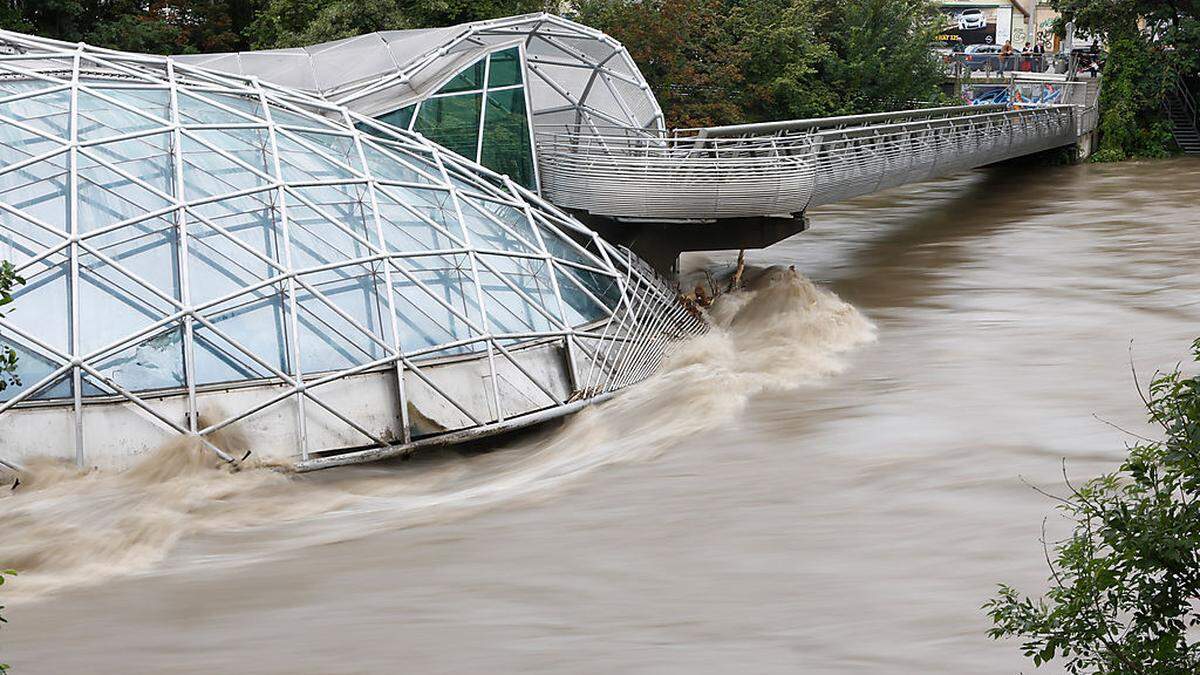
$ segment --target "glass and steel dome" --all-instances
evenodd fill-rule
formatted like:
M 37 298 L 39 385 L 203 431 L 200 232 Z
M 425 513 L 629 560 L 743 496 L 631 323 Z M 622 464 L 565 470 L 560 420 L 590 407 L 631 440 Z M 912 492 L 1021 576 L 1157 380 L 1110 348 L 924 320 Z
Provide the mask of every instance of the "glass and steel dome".
M 298 460 L 302 469 L 394 454 L 435 439 L 456 439 L 554 415 L 649 375 L 674 340 L 704 328 L 676 302 L 675 294 L 627 250 L 616 248 L 515 182 L 449 152 L 422 137 L 300 91 L 153 56 L 127 54 L 0 31 L 0 259 L 11 261 L 25 279 L 0 322 L 0 344 L 17 352 L 20 383 L 0 392 L 0 461 L 47 453 L 73 457 L 82 464 L 122 465 L 174 434 L 213 435 L 235 424 L 260 454 Z

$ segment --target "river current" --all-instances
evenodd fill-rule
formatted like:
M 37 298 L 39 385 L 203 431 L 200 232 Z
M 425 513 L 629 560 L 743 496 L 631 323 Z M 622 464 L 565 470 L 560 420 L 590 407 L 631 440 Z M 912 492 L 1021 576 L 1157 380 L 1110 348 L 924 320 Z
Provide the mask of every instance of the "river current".
M 1034 168 L 1008 166 L 902 188 L 814 211 L 811 230 L 762 251 L 747 251 L 749 289 L 721 299 L 713 313 L 719 329 L 678 349 L 659 376 L 561 424 L 511 439 L 489 452 L 434 452 L 410 461 L 344 468 L 293 478 L 268 469 L 216 472 L 186 444 L 172 445 L 131 473 L 112 475 L 38 465 L 24 486 L 0 498 L 0 565 L 24 570 L 0 592 L 10 623 L 0 630 L 0 655 L 16 675 L 76 673 L 333 674 L 511 672 L 598 673 L 1032 673 L 1015 643 L 990 641 L 981 607 L 1001 581 L 1038 593 L 1047 575 L 1040 542 L 1044 517 L 1051 538 L 1067 531 L 1048 500 L 1029 486 L 1061 491 L 1063 469 L 1081 479 L 1116 467 L 1130 435 L 1147 431 L 1130 365 L 1143 377 L 1181 361 L 1200 330 L 1200 160 Z M 732 253 L 688 255 L 685 267 L 727 274 L 737 257 Z

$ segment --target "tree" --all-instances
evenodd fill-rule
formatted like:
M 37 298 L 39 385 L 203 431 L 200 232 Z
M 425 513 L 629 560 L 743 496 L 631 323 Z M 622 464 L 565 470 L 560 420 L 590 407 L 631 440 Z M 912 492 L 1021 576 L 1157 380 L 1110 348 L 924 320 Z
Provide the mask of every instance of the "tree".
M 1067 21 L 1073 21 L 1078 32 L 1102 40 L 1109 50 L 1103 71 L 1104 78 L 1100 93 L 1100 144 L 1094 159 L 1101 161 L 1121 160 L 1128 157 L 1165 155 L 1172 145 L 1161 103 L 1178 75 L 1195 75 L 1200 64 L 1200 5 L 1193 0 L 1052 0 L 1051 5 L 1060 12 L 1059 31 Z
M 729 14 L 723 0 L 586 0 L 578 4 L 575 19 L 612 35 L 623 43 L 655 93 L 671 126 L 689 127 L 738 122 L 744 120 L 741 95 L 743 52 L 734 35 L 724 27 Z
M 874 111 L 942 98 L 939 87 L 944 76 L 929 46 L 941 23 L 936 7 L 928 0 L 855 0 L 833 3 L 810 0 L 586 0 L 578 4 L 578 20 L 609 33 L 625 44 L 658 96 L 671 126 L 690 126 L 761 121 Z
M 1194 630 L 1200 625 L 1200 375 L 1187 377 L 1178 369 L 1154 377 L 1144 399 L 1151 420 L 1161 428 L 1163 440 L 1145 439 L 1130 448 L 1128 457 L 1116 472 L 1092 480 L 1076 488 L 1068 481 L 1069 497 L 1057 498 L 1059 510 L 1075 524 L 1072 535 L 1046 552 L 1051 585 L 1044 597 L 1032 600 L 1006 585 L 985 606 L 995 626 L 988 633 L 994 638 L 1021 637 L 1023 653 L 1039 665 L 1060 657 L 1070 673 L 1096 675 L 1190 675 L 1200 671 L 1200 643 Z M 1200 365 L 1199 339 L 1192 346 L 1193 359 Z
M 11 386 L 20 386 L 20 380 L 16 373 L 17 363 L 17 355 L 11 346 L 3 345 L 0 349 L 0 392 Z M 12 290 L 14 286 L 24 284 L 25 280 L 17 274 L 11 263 L 3 260 L 0 264 L 0 309 L 13 302 Z M 0 311 L 0 318 L 4 317 L 4 313 Z
M 945 78 L 944 69 L 931 48 L 944 23 L 944 15 L 933 2 L 906 0 L 856 0 L 837 4 L 825 33 L 830 36 L 833 55 L 827 62 L 827 79 L 842 96 L 839 113 L 875 112 L 908 108 L 915 102 L 934 101 L 941 97 L 940 88 Z
M 460 23 L 496 18 L 551 9 L 553 4 L 545 0 L 437 0 L 429 3 L 412 0 L 373 0 L 369 2 L 358 0 L 267 0 L 244 34 L 255 49 L 303 46 L 383 30 L 448 26 Z

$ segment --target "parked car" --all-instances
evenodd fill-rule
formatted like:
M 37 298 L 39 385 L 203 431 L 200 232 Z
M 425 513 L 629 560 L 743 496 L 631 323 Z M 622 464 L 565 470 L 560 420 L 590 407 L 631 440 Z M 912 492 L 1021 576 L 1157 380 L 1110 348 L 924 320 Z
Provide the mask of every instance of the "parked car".
M 968 71 L 983 70 L 1001 70 L 1001 63 L 1000 54 L 1002 47 L 994 44 L 977 44 L 967 46 L 962 54 L 961 59 L 964 66 Z
M 986 27 L 987 22 L 985 14 L 981 9 L 973 8 L 964 10 L 958 14 L 957 21 L 959 30 L 972 30 Z

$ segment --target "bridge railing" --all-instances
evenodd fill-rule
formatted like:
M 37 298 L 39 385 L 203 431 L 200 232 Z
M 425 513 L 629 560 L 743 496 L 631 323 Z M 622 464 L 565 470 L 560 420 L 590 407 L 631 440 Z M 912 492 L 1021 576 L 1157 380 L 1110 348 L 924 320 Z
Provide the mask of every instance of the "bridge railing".
M 1000 105 L 922 109 L 885 113 L 682 130 L 673 134 L 616 132 L 608 134 L 597 128 L 539 128 L 535 134 L 544 194 L 556 204 L 612 217 L 687 220 L 794 214 L 811 206 L 1071 143 L 1075 129 L 1072 106 L 1041 105 L 1016 108 Z

